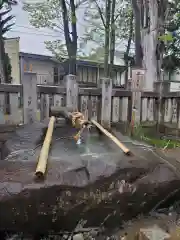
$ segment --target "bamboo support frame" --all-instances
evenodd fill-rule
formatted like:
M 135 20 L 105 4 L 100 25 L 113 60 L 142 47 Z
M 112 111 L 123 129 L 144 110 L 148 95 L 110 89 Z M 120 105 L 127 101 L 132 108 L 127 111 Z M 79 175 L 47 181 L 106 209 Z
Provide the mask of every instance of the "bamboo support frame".
M 118 139 L 109 132 L 104 128 L 97 122 L 95 120 L 91 120 L 92 124 L 93 124 L 103 133 L 117 145 L 124 153 L 128 155 L 128 154 L 132 153 L 129 151 L 131 150 L 126 147 L 125 146 L 125 145 L 120 142 L 119 139 Z
M 53 115 L 50 119 L 48 126 L 48 127 L 44 141 L 40 154 L 38 161 L 37 168 L 36 166 L 35 176 L 39 178 L 43 178 L 45 174 L 47 168 L 47 164 L 49 152 L 50 146 L 52 139 L 53 132 L 54 128 L 55 118 Z

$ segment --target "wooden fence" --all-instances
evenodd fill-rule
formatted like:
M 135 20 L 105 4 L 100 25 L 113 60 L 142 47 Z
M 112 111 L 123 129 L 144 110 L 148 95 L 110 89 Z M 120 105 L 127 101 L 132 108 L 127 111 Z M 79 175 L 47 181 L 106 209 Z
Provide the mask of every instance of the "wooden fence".
M 101 122 L 105 127 L 109 127 L 111 123 L 130 123 L 132 119 L 137 123 L 144 122 L 154 122 L 161 121 L 171 124 L 180 129 L 180 92 L 174 92 L 163 95 L 160 109 L 159 92 L 148 92 L 124 90 L 120 88 L 113 88 L 111 79 L 103 79 L 101 85 L 98 87 L 89 87 L 78 86 L 75 76 L 69 75 L 64 82 L 64 86 L 37 85 L 36 74 L 26 72 L 24 75 L 21 85 L 5 84 L 0 84 L 0 124 L 10 123 L 11 124 L 16 124 L 21 122 L 26 123 L 47 119 L 49 116 L 49 112 L 50 106 L 67 106 L 80 111 L 84 114 L 86 118 L 95 119 Z M 4 94 L 9 94 L 10 98 L 10 112 L 7 116 L 4 109 Z M 23 104 L 20 104 L 20 99 L 22 99 Z M 133 117 L 133 113 L 135 113 L 135 117 Z

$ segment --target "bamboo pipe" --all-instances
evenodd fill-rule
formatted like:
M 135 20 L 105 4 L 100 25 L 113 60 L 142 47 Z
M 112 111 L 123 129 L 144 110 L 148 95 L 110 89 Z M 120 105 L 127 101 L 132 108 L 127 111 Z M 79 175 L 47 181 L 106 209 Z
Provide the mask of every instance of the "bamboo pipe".
M 124 144 L 123 144 L 114 136 L 104 128 L 97 122 L 95 120 L 91 120 L 92 124 L 93 124 L 103 133 L 109 138 L 120 148 L 121 148 L 122 151 L 126 154 L 130 154 L 130 150 L 127 148 L 126 148 Z
M 78 115 L 81 114 L 83 118 L 79 117 L 78 117 L 74 119 L 74 117 L 77 113 L 77 112 L 70 111 L 72 110 L 65 107 L 51 107 L 51 114 L 56 117 L 62 117 L 69 121 L 71 125 L 72 124 L 73 126 L 73 120 L 75 120 L 75 126 L 77 129 L 81 129 L 84 125 L 88 125 L 89 123 L 88 121 L 84 119 L 83 115 L 79 112 L 78 113 Z
M 45 177 L 44 176 L 46 171 L 48 158 L 50 146 L 52 138 L 53 131 L 54 129 L 55 118 L 53 115 L 50 119 L 48 126 L 48 127 L 45 138 L 43 144 L 38 161 L 37 168 L 36 166 L 35 176 L 39 178 Z
M 74 127 L 78 129 L 82 129 L 85 126 L 87 126 L 91 123 L 88 120 L 84 119 L 84 115 L 80 112 L 76 112 L 70 111 L 72 110 L 65 107 L 51 107 L 50 111 L 51 111 L 52 116 L 58 117 L 62 117 L 66 119 L 70 124 Z

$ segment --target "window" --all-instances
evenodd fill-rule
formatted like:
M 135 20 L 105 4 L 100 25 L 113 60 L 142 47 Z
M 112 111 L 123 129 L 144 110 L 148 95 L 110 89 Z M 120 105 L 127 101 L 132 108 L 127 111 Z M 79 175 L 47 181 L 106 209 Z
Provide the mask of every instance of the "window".
M 64 75 L 63 76 L 64 72 L 62 72 L 60 67 L 59 66 L 55 66 L 57 67 L 54 67 L 54 83 L 55 85 L 59 85 L 60 83 L 63 79 Z
M 32 72 L 32 62 L 31 64 L 28 60 L 24 60 L 24 65 L 23 63 L 24 71 L 25 72 Z
M 58 67 L 54 67 L 54 84 L 58 84 Z

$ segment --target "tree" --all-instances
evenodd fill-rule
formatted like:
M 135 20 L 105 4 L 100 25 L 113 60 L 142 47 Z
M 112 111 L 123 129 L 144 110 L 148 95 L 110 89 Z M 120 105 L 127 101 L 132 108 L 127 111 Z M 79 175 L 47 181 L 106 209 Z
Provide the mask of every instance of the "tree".
M 112 15 L 111 17 L 111 15 L 112 11 L 111 13 L 112 6 L 111 5 L 111 0 L 106 0 L 105 3 L 105 16 L 104 20 L 102 17 L 103 20 L 105 31 L 104 49 L 104 77 L 109 77 L 110 75 L 109 62 L 109 58 L 110 42 L 111 42 L 110 35 L 111 27 L 110 23 Z
M 17 1 L 13 0 L 2 0 L 0 4 L 0 75 L 1 77 L 0 82 L 8 82 L 9 80 L 8 72 L 9 64 L 6 64 L 7 56 L 5 52 L 4 43 L 4 34 L 8 32 L 14 24 L 15 23 L 11 23 L 11 20 L 15 17 L 11 15 L 8 14 L 11 12 L 11 6 L 17 4 Z
M 79 6 L 86 3 L 86 0 L 80 0 L 76 3 L 75 0 L 46 0 L 42 3 L 24 4 L 24 8 L 29 14 L 30 18 L 30 22 L 34 27 L 39 28 L 48 28 L 54 31 L 59 34 L 60 38 L 55 41 L 51 41 L 45 42 L 49 50 L 60 60 L 62 55 L 62 57 L 68 56 L 69 60 L 69 73 L 76 74 L 76 68 L 77 46 L 77 42 L 78 38 L 77 31 L 77 21 L 76 12 Z
M 95 29 L 94 30 L 93 32 L 98 33 L 96 32 L 103 30 L 103 34 L 99 36 L 103 35 L 104 39 L 100 39 L 102 40 L 102 45 L 104 48 L 104 75 L 105 77 L 109 77 L 111 71 L 109 67 L 109 57 L 111 57 L 110 62 L 111 62 L 110 67 L 111 65 L 114 60 L 115 30 L 115 23 L 114 25 L 115 19 L 115 14 L 116 0 L 104 0 L 101 2 L 99 4 L 97 0 L 91 0 L 90 2 L 89 0 L 89 5 L 85 14 L 86 18 L 86 23 L 89 19 L 90 21 L 91 27 Z M 92 31 L 92 28 L 90 34 L 86 33 L 86 37 L 84 41 L 93 40 L 93 35 L 91 35 Z M 96 11 L 95 15 L 93 16 L 94 12 L 93 9 L 97 10 Z
M 135 21 L 135 39 L 136 61 L 136 66 L 145 68 L 145 77 L 148 89 L 153 89 L 153 82 L 160 80 L 161 76 L 161 71 L 163 59 L 163 56 L 165 48 L 164 43 L 160 38 L 164 35 L 165 29 L 165 25 L 167 13 L 167 0 L 163 0 L 155 1 L 157 0 L 146 1 L 148 0 L 142 1 L 132 0 L 132 5 L 134 13 Z
M 163 40 L 165 44 L 165 52 L 163 62 L 163 67 L 165 71 L 169 73 L 169 81 L 171 78 L 171 76 L 174 71 L 180 67 L 180 2 L 176 0 L 172 0 L 174 1 L 169 2 L 169 7 L 168 16 L 166 24 L 166 30 L 165 35 L 161 37 L 161 40 Z
M 11 15 L 8 14 L 11 12 L 11 8 L 12 6 L 17 4 L 17 1 L 15 0 L 1 0 L 0 7 L 0 82 L 7 83 L 8 83 L 10 82 L 10 78 L 9 73 L 11 73 L 11 67 L 9 59 L 8 54 L 5 53 L 4 42 L 4 34 L 8 32 L 14 24 L 15 23 L 11 23 L 11 20 L 15 17 Z M 5 94 L 4 97 L 5 109 L 5 113 L 9 113 L 10 109 L 9 108 L 9 94 Z
M 132 0 L 132 5 L 133 13 L 135 20 L 134 24 L 135 38 L 135 65 L 139 67 L 142 67 L 142 58 L 143 58 L 142 54 L 141 31 L 141 15 L 143 12 L 141 13 L 141 6 L 139 6 L 139 2 L 136 0 Z
M 130 14 L 128 23 L 129 27 L 128 25 L 128 33 L 127 44 L 126 51 L 124 53 L 124 60 L 126 69 L 125 72 L 125 88 L 127 88 L 128 80 L 128 68 L 129 62 L 130 62 L 132 66 L 132 62 L 133 58 L 131 57 L 130 56 L 130 50 L 133 39 L 134 25 L 134 17 L 132 9 L 129 14 Z
M 112 66 L 114 62 L 114 54 L 118 44 L 121 41 L 127 41 L 127 47 L 125 52 L 125 56 L 126 60 L 125 61 L 126 65 L 128 65 L 127 61 L 130 51 L 131 44 L 133 40 L 133 18 L 131 2 L 130 0 L 124 1 L 117 0 L 107 1 L 103 0 L 99 3 L 95 0 L 90 0 L 85 12 L 85 17 L 84 19 L 88 25 L 87 29 L 82 39 L 82 41 L 86 42 L 90 42 L 94 44 L 94 49 L 104 48 L 104 57 L 105 75 L 110 75 Z M 108 66 L 108 62 L 110 62 L 110 66 Z M 100 56 L 102 60 L 102 55 L 100 55 Z M 109 74 L 106 73 L 109 72 Z
M 5 69 L 5 74 L 7 77 L 7 83 L 11 83 L 11 76 L 12 70 L 11 61 L 7 53 L 5 53 L 5 60 L 4 58 L 6 68 Z

